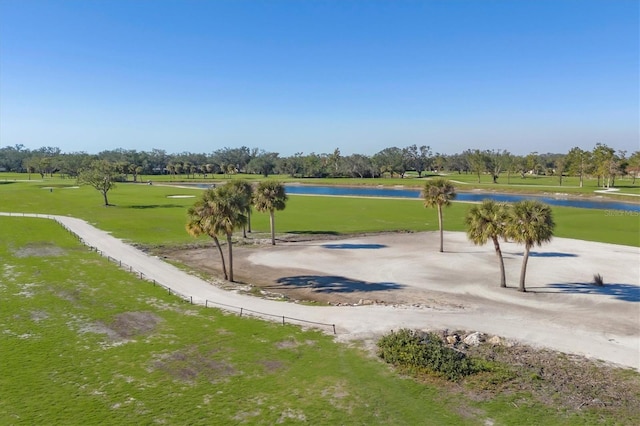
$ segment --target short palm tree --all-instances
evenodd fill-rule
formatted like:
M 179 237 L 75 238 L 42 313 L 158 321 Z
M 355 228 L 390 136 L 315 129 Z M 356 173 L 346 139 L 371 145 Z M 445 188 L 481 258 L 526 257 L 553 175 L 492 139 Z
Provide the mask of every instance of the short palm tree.
M 525 251 L 522 264 L 519 285 L 519 291 L 526 292 L 525 280 L 527 264 L 531 247 L 550 241 L 553 235 L 555 224 L 553 220 L 551 207 L 537 200 L 524 200 L 513 204 L 506 227 L 506 235 L 516 242 L 521 243 L 525 245 Z
M 465 218 L 465 223 L 467 226 L 467 237 L 476 245 L 485 245 L 490 238 L 493 241 L 496 254 L 498 256 L 501 276 L 500 283 L 500 287 L 507 287 L 504 262 L 498 238 L 504 236 L 506 223 L 508 218 L 508 209 L 506 204 L 502 203 L 498 203 L 492 200 L 483 200 L 481 204 L 474 205 L 468 212 Z
M 272 245 L 275 245 L 275 231 L 274 214 L 275 210 L 283 210 L 286 206 L 286 202 L 289 198 L 286 194 L 284 185 L 278 181 L 267 180 L 259 183 L 259 184 L 254 194 L 254 205 L 257 210 L 261 212 L 269 212 L 270 216 L 270 225 Z
M 442 178 L 434 178 L 436 179 L 427 180 L 422 193 L 425 207 L 437 207 L 439 228 L 440 232 L 440 252 L 444 252 L 443 245 L 443 227 L 442 206 L 450 206 L 451 201 L 456 197 L 455 188 L 449 180 Z
M 186 228 L 191 235 L 198 236 L 202 234 L 207 234 L 213 238 L 220 255 L 222 262 L 223 273 L 226 280 L 234 282 L 233 264 L 232 235 L 234 230 L 246 224 L 246 217 L 244 213 L 246 209 L 242 195 L 237 192 L 228 184 L 214 189 L 205 191 L 201 200 L 197 201 L 188 211 L 189 219 Z M 229 273 L 227 274 L 224 257 L 218 238 L 218 234 L 224 234 L 227 240 L 229 264 Z

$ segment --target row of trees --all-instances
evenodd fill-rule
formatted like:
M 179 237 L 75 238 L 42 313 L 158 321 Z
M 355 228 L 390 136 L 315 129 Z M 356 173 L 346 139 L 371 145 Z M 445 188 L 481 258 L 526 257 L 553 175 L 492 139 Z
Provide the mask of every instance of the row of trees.
M 155 149 L 149 152 L 119 149 L 101 152 L 93 156 L 84 152 L 62 153 L 59 148 L 45 147 L 32 151 L 25 149 L 22 145 L 0 148 L 0 170 L 23 172 L 40 174 L 42 177 L 56 173 L 75 178 L 95 160 L 104 160 L 110 162 L 118 173 L 135 181 L 140 174 L 168 174 L 177 178 L 195 178 L 198 174 L 202 179 L 215 174 L 253 173 L 267 176 L 272 174 L 287 175 L 294 177 L 354 177 L 358 178 L 389 177 L 405 177 L 408 172 L 415 172 L 419 177 L 428 172 L 476 173 L 480 182 L 481 175 L 490 174 L 495 182 L 506 172 L 508 185 L 513 175 L 523 179 L 533 175 L 557 176 L 561 186 L 564 176 L 579 176 L 581 185 L 585 176 L 597 177 L 599 186 L 614 186 L 616 177 L 630 175 L 634 180 L 640 173 L 640 150 L 627 155 L 626 151 L 619 151 L 599 142 L 591 151 L 576 147 L 563 154 L 539 154 L 535 152 L 522 156 L 512 154 L 505 150 L 467 150 L 458 154 L 446 155 L 432 152 L 431 147 L 412 145 L 404 148 L 392 147 L 386 148 L 371 156 L 356 154 L 343 156 L 338 148 L 329 154 L 299 153 L 283 158 L 277 153 L 244 147 L 219 149 L 209 154 L 190 153 L 168 154 L 163 150 Z
M 476 245 L 485 245 L 490 239 L 493 243 L 495 251 L 499 260 L 500 270 L 500 287 L 507 287 L 503 257 L 499 242 L 499 238 L 512 240 L 518 243 L 524 244 L 525 248 L 519 283 L 519 291 L 526 292 L 525 282 L 526 270 L 531 247 L 550 241 L 555 227 L 551 209 L 548 205 L 534 200 L 524 200 L 513 204 L 499 203 L 492 200 L 484 200 L 481 204 L 472 206 L 465 218 L 468 238 Z M 438 217 L 440 236 L 440 252 L 444 252 L 443 239 L 443 221 L 442 208 L 448 206 L 456 195 L 455 188 L 451 182 L 443 178 L 435 178 L 427 181 L 423 190 L 424 207 L 434 207 L 438 209 Z
M 202 196 L 193 206 L 188 209 L 188 222 L 186 226 L 187 232 L 193 236 L 208 235 L 213 239 L 221 259 L 223 273 L 225 280 L 234 281 L 233 262 L 232 237 L 234 230 L 242 228 L 245 238 L 247 229 L 251 232 L 251 211 L 252 207 L 261 212 L 268 212 L 270 217 L 271 242 L 275 246 L 275 210 L 283 210 L 286 206 L 287 197 L 283 184 L 271 180 L 260 182 L 255 189 L 250 183 L 240 180 L 233 180 L 224 185 L 205 191 Z M 227 241 L 229 272 L 227 271 L 225 259 L 218 236 L 224 235 Z

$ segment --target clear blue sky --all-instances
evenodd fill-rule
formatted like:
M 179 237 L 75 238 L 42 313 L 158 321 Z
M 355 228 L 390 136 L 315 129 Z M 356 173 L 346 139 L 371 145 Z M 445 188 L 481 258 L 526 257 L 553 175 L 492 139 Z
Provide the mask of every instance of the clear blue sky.
M 254 146 L 286 156 L 298 152 L 327 153 L 339 147 L 343 154 L 359 153 L 370 155 L 388 146 L 429 145 L 437 152 L 454 153 L 468 148 L 507 149 L 514 153 L 563 152 L 576 145 L 590 150 L 598 141 L 626 151 L 639 150 L 639 35 L 640 2 L 635 0 L 351 1 L 238 1 L 88 0 L 68 1 L 0 0 L 0 146 L 22 144 L 31 149 L 56 145 L 66 152 L 83 151 L 92 153 L 117 148 L 143 150 L 164 149 L 170 152 L 209 152 L 222 147 Z

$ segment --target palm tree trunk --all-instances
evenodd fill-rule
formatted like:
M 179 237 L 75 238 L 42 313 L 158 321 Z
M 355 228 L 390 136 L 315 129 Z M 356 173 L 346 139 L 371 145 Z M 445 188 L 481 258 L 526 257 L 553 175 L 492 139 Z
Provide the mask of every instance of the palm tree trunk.
M 226 280 L 228 280 L 228 277 L 224 258 L 220 243 L 219 242 L 218 238 L 215 236 L 213 236 L 214 241 L 218 250 L 221 260 L 222 264 L 222 268 L 225 281 Z
M 275 245 L 275 235 L 274 216 L 274 211 L 272 208 L 270 211 L 270 223 L 271 235 L 272 245 Z
M 227 237 L 228 249 L 229 269 L 229 281 L 234 282 L 233 267 L 233 263 L 232 242 L 232 234 L 228 232 Z
M 247 225 L 248 227 L 247 232 L 251 233 L 252 232 L 251 225 L 251 208 L 249 208 L 247 212 L 247 218 L 248 216 Z
M 525 284 L 525 280 L 527 264 L 529 256 L 530 249 L 530 245 L 526 245 L 525 247 L 525 251 L 522 264 L 519 285 L 519 289 L 517 289 L 521 292 L 526 292 Z
M 501 288 L 505 288 L 507 287 L 506 282 L 506 276 L 503 257 L 501 251 L 497 235 L 496 237 L 492 237 L 494 244 L 495 252 L 499 259 L 500 271 L 501 275 L 500 286 Z
M 439 203 L 438 206 L 438 217 L 440 236 L 440 252 L 443 252 L 443 232 L 442 207 Z

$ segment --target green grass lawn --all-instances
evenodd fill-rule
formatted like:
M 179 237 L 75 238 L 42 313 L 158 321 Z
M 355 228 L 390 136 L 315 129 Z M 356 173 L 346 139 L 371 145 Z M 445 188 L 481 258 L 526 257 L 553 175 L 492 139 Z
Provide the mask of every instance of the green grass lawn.
M 465 387 L 455 388 L 437 381 L 428 385 L 401 377 L 363 351 L 334 343 L 330 337 L 316 332 L 239 317 L 188 304 L 149 283 L 141 281 L 89 251 L 53 222 L 38 219 L 0 217 L 0 276 L 0 316 L 2 359 L 0 366 L 0 424 L 265 424 L 306 422 L 316 424 L 483 424 L 488 417 L 498 424 L 566 424 L 616 423 L 615 411 L 568 411 L 516 392 L 481 400 L 469 397 Z M 66 178 L 27 182 L 0 181 L 0 211 L 48 213 L 81 217 L 125 240 L 146 245 L 177 245 L 195 242 L 185 231 L 186 210 L 196 198 L 167 198 L 172 195 L 199 195 L 201 190 L 150 185 L 121 184 L 108 195 L 113 206 L 103 207 L 101 195 L 90 187 L 74 188 L 75 182 Z M 277 231 L 289 233 L 339 233 L 437 230 L 436 210 L 423 208 L 421 200 L 291 196 L 286 209 L 276 214 Z M 609 214 L 605 211 L 554 207 L 558 236 L 640 246 L 638 216 Z M 470 204 L 456 203 L 445 210 L 445 229 L 463 231 L 463 218 Z M 254 213 L 254 231 L 268 232 L 268 215 Z
M 109 193 L 109 201 L 115 206 L 103 207 L 100 193 L 89 186 L 73 190 L 74 182 L 67 179 L 56 179 L 43 182 L 0 182 L 0 211 L 59 214 L 80 217 L 120 238 L 145 245 L 167 245 L 191 243 L 195 240 L 184 231 L 187 208 L 195 202 L 195 198 L 167 198 L 173 195 L 201 195 L 200 189 L 138 184 L 120 184 Z M 435 209 L 425 209 L 420 200 L 291 196 L 286 209 L 276 213 L 276 230 L 281 233 L 331 233 L 346 234 L 362 232 L 401 231 L 425 231 L 437 229 L 437 215 Z M 616 215 L 605 210 L 553 207 L 554 217 L 557 223 L 556 236 L 636 246 L 640 246 L 640 217 L 629 214 Z M 464 231 L 463 219 L 471 204 L 455 203 L 445 210 L 445 230 Z M 268 214 L 253 212 L 252 221 L 254 231 L 269 231 Z
M 215 309 L 191 305 L 126 272 L 86 248 L 54 222 L 32 218 L 0 217 L 0 259 L 0 301 L 0 346 L 2 353 L 0 367 L 0 424 L 14 425 L 51 424 L 115 425 L 132 424 L 323 424 L 438 425 L 485 424 L 489 418 L 497 424 L 578 424 L 627 422 L 606 410 L 566 411 L 516 392 L 485 400 L 466 396 L 466 392 L 437 381 L 422 383 L 401 377 L 362 350 L 334 343 L 331 337 L 318 332 L 222 313 Z

